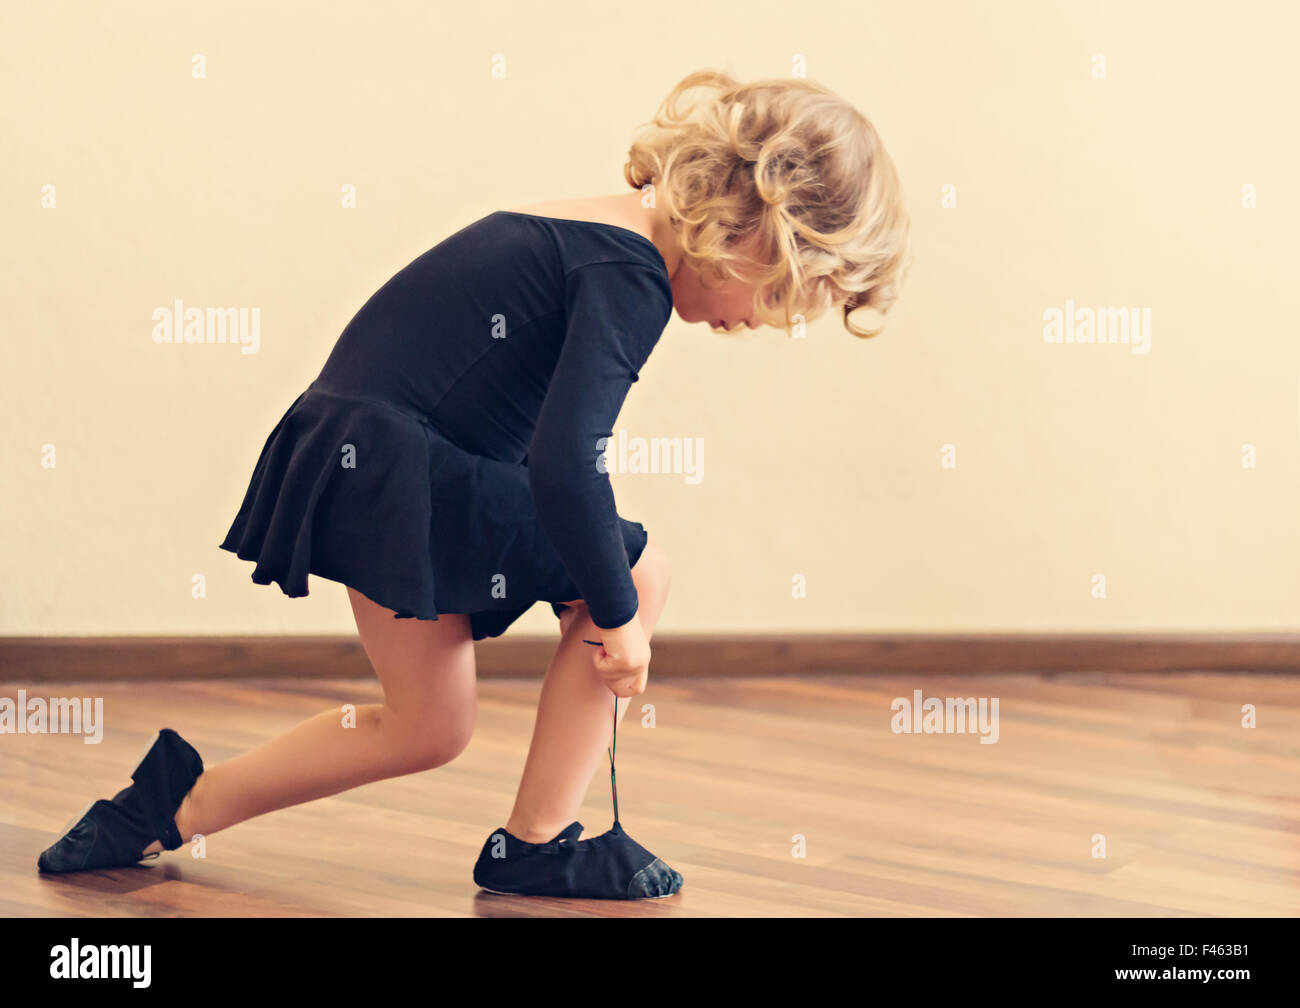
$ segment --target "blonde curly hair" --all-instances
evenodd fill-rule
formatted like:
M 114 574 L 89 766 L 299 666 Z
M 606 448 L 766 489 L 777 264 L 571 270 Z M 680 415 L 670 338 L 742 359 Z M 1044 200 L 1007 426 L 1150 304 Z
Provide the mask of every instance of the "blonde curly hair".
M 850 318 L 857 308 L 885 314 L 894 302 L 911 257 L 908 217 L 896 168 L 867 117 L 825 87 L 804 79 L 770 79 L 742 85 L 724 72 L 703 70 L 690 74 L 673 88 L 652 120 L 638 129 L 623 174 L 634 190 L 650 187 L 666 201 L 684 256 L 700 270 L 705 285 L 711 272 L 720 282 L 737 275 L 736 268 L 756 261 L 739 254 L 735 246 L 754 238 L 759 267 L 753 318 L 767 325 L 790 330 L 800 316 L 809 321 L 832 305 L 842 306 L 845 329 L 865 339 L 880 332 Z

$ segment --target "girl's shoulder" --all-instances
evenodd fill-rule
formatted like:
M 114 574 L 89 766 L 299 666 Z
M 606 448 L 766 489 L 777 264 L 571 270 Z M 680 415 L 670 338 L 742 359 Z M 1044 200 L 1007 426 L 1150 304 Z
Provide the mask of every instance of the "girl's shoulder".
M 642 230 L 643 224 L 627 214 L 623 204 L 615 207 L 600 198 L 554 201 L 509 209 L 501 212 L 513 215 L 535 217 L 579 224 L 596 224 L 628 230 L 650 241 L 650 236 Z
M 566 273 L 585 265 L 606 262 L 623 262 L 646 266 L 668 278 L 668 268 L 663 256 L 650 237 L 639 229 L 643 224 L 612 212 L 595 201 L 568 201 L 534 205 L 530 208 L 502 210 L 489 215 L 488 220 L 502 221 L 547 234 L 561 255 Z

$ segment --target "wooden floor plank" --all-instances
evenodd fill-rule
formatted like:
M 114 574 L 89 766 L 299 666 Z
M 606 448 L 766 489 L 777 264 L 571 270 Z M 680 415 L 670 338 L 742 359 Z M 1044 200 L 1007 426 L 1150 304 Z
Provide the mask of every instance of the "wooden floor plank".
M 107 734 L 97 746 L 70 735 L 0 735 L 0 912 L 9 917 L 52 916 L 447 916 L 1105 916 L 1292 915 L 1300 911 L 1300 680 L 1277 674 L 1150 673 L 863 675 L 653 680 L 624 723 L 618 742 L 620 812 L 627 832 L 682 872 L 687 885 L 667 901 L 522 900 L 476 889 L 469 873 L 484 839 L 506 819 L 527 749 L 541 679 L 481 681 L 478 727 L 471 746 L 454 764 L 262 816 L 209 837 L 207 859 L 194 860 L 185 848 L 131 869 L 46 878 L 35 870 L 36 855 L 93 800 L 119 790 L 158 727 L 175 727 L 214 765 L 323 710 L 383 699 L 375 680 L 237 680 L 26 686 L 29 695 L 103 696 Z M 974 734 L 897 734 L 890 729 L 892 700 L 923 696 L 999 698 L 999 741 L 983 745 Z M 589 837 L 609 827 L 608 765 L 595 775 L 580 817 Z M 1258 728 L 1241 726 L 1242 704 L 1257 706 Z M 1091 856 L 1097 834 L 1106 837 L 1106 858 Z M 642 726 L 641 705 L 653 704 L 654 727 Z M 18 684 L 0 684 L 0 697 L 16 697 Z

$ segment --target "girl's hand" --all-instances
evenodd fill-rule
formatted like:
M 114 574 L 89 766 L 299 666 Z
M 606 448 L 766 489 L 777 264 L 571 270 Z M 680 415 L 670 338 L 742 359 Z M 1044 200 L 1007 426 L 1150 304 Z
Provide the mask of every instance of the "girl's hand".
M 611 629 L 596 628 L 601 645 L 592 649 L 596 672 L 617 697 L 630 697 L 643 693 L 646 687 L 651 653 L 649 642 L 638 617 L 634 616 L 632 620 L 620 627 Z

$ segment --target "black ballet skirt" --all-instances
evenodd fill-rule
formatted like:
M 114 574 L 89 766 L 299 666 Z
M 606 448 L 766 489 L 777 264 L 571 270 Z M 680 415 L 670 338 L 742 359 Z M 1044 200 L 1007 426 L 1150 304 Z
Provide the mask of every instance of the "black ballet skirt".
M 436 620 L 440 614 L 468 613 L 474 640 L 498 636 L 538 601 L 548 601 L 558 617 L 566 601 L 583 598 L 598 626 L 620 626 L 635 615 L 637 602 L 630 575 L 648 540 L 644 525 L 618 516 L 606 474 L 594 463 L 624 400 L 671 310 L 671 292 L 662 258 L 646 237 L 609 225 L 498 212 L 457 233 L 407 267 L 367 302 L 340 338 L 319 377 L 293 401 L 265 441 L 240 508 L 220 548 L 254 562 L 253 583 L 276 584 L 290 597 L 307 596 L 309 574 L 350 586 L 399 617 Z M 503 337 L 494 318 L 512 320 Z
M 266 440 L 244 501 L 221 547 L 257 564 L 251 578 L 257 584 L 277 583 L 289 598 L 308 595 L 308 573 L 350 586 L 402 618 L 437 619 L 439 613 L 469 613 L 475 640 L 498 636 L 538 600 L 560 603 L 582 597 L 536 517 L 525 468 L 462 451 L 422 420 L 385 404 L 342 397 L 309 387 L 296 399 Z M 629 567 L 636 564 L 648 536 L 641 523 L 621 519 Z

